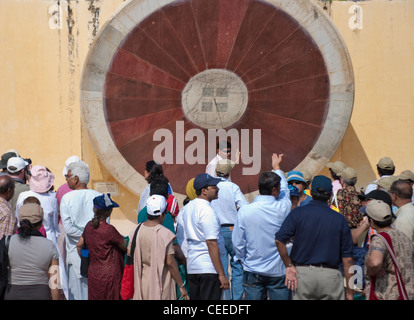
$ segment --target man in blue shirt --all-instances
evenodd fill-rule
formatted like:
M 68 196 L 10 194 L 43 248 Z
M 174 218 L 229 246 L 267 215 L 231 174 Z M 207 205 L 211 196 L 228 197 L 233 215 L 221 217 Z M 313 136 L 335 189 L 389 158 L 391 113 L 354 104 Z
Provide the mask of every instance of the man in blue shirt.
M 351 233 L 345 217 L 329 208 L 328 202 L 332 193 L 332 184 L 330 179 L 324 176 L 315 176 L 312 182 L 311 193 L 313 200 L 303 207 L 298 207 L 292 211 L 283 223 L 280 229 L 276 234 L 276 244 L 281 257 L 286 268 L 286 283 L 289 289 L 294 291 L 293 299 L 298 300 L 331 299 L 336 300 L 353 299 L 353 291 L 350 286 L 350 280 L 353 275 L 352 269 L 353 261 L 353 245 Z M 294 238 L 292 250 L 289 257 L 285 244 Z M 344 286 L 342 273 L 339 268 L 342 262 L 346 279 L 346 293 Z
M 259 178 L 259 194 L 252 203 L 243 206 L 239 209 L 234 228 L 232 237 L 234 250 L 237 259 L 241 261 L 243 268 L 243 286 L 246 300 L 262 300 L 268 298 L 272 300 L 287 300 L 290 296 L 290 292 L 285 284 L 285 268 L 283 262 L 280 257 L 274 241 L 274 234 L 278 231 L 284 220 L 291 210 L 291 205 L 288 185 L 285 177 L 283 173 L 280 169 L 280 165 L 283 155 L 272 154 L 272 166 L 275 171 L 262 173 Z

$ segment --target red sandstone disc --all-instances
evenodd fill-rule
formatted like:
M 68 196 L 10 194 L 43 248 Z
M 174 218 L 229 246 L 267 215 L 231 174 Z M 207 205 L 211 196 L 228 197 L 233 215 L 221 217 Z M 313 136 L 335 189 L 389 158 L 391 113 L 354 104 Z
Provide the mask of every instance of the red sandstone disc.
M 117 35 L 117 46 L 111 45 L 112 55 L 101 79 L 102 103 L 104 118 L 113 144 L 126 163 L 138 173 L 142 175 L 146 161 L 153 159 L 154 149 L 162 143 L 153 139 L 158 129 L 166 129 L 174 135 L 173 163 L 163 163 L 165 173 L 177 193 L 184 194 L 187 180 L 204 171 L 209 160 L 207 146 L 208 129 L 236 129 L 241 140 L 242 128 L 249 131 L 248 142 L 250 156 L 255 148 L 253 141 L 253 129 L 260 129 L 260 172 L 271 169 L 271 153 L 284 153 L 282 168 L 285 172 L 299 166 L 314 149 L 326 125 L 336 88 L 330 78 L 330 68 L 325 56 L 331 52 L 316 42 L 307 29 L 308 25 L 297 19 L 276 1 L 238 0 L 186 0 L 169 2 L 165 6 L 154 8 L 134 25 L 122 28 L 123 35 Z M 184 149 L 179 149 L 176 138 L 183 137 L 191 129 L 201 129 L 205 138 L 203 163 L 189 164 L 183 153 L 195 141 L 184 141 Z M 241 162 L 232 172 L 232 180 L 238 184 L 244 193 L 256 192 L 259 173 L 252 175 L 243 174 L 243 168 L 252 167 L 243 160 L 243 152 Z M 346 102 L 347 110 L 352 110 L 353 94 L 353 76 L 350 87 L 346 92 L 352 95 Z M 138 3 L 134 8 L 126 6 L 119 16 L 129 14 L 138 8 Z M 321 168 L 309 163 L 305 167 L 311 172 Z M 302 1 L 291 1 L 306 9 L 310 6 Z M 308 16 L 324 14 L 316 8 Z M 177 123 L 184 126 L 183 132 L 177 132 Z M 333 141 L 331 156 L 338 146 Z M 97 154 L 103 151 L 98 142 Z M 344 115 L 349 122 L 350 111 Z M 343 51 L 344 47 L 334 46 L 339 51 Z M 352 76 L 352 70 L 344 70 Z

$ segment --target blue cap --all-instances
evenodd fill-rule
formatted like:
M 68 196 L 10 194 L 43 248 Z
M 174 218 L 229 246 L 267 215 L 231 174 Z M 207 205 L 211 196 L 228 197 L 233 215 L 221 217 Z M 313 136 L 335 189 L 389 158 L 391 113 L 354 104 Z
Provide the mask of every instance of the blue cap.
M 109 193 L 98 196 L 93 199 L 93 205 L 99 209 L 106 209 L 110 208 L 119 207 L 119 205 L 110 198 L 110 194 Z
M 208 186 L 214 186 L 218 184 L 218 183 L 222 181 L 221 179 L 215 178 L 210 175 L 206 173 L 201 173 L 203 174 L 199 174 L 195 177 L 193 185 L 195 190 L 200 190 Z
M 287 181 L 300 181 L 306 183 L 307 183 L 304 177 L 302 172 L 298 171 L 289 171 L 287 175 Z
M 311 186 L 311 191 L 322 193 L 332 193 L 332 183 L 331 179 L 327 177 L 322 175 L 318 175 L 313 178 Z

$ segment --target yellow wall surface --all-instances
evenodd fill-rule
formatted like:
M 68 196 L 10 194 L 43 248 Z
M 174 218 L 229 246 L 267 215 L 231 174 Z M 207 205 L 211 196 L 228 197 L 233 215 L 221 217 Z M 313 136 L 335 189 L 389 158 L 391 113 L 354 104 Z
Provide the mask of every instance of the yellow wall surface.
M 117 195 L 113 197 L 122 207 L 114 211 L 112 221 L 124 235 L 128 232 L 136 220 L 138 197 L 116 182 L 109 172 L 100 164 L 81 125 L 79 95 L 79 88 L 83 65 L 91 44 L 102 27 L 126 2 L 119 0 L 104 1 L 100 0 L 0 0 L 0 105 L 3 117 L 0 139 L 1 154 L 12 148 L 18 150 L 23 157 L 30 157 L 34 163 L 48 167 L 56 176 L 55 183 L 56 188 L 65 182 L 62 173 L 65 159 L 74 154 L 79 155 L 91 168 L 91 188 L 98 182 L 113 182 L 117 187 Z M 414 1 L 406 0 L 387 1 L 374 0 L 359 2 L 347 1 L 319 2 L 338 28 L 349 50 L 355 74 L 355 103 L 350 125 L 342 143 L 331 160 L 339 160 L 356 169 L 359 176 L 358 187 L 362 187 L 377 178 L 375 166 L 380 157 L 389 156 L 394 160 L 398 173 L 406 168 L 414 171 L 413 157 L 414 153 L 412 125 L 414 121 Z M 320 174 L 328 174 L 326 168 Z

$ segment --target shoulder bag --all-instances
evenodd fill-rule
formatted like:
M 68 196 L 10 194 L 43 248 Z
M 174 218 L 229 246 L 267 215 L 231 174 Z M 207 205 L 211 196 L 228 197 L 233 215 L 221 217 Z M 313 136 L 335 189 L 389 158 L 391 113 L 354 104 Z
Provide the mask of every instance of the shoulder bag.
M 392 242 L 390 237 L 387 233 L 383 232 L 379 233 L 374 236 L 379 236 L 384 242 L 386 246 L 394 264 L 397 282 L 399 293 L 400 295 L 398 300 L 409 300 L 404 284 L 402 278 L 401 274 L 398 267 L 396 258 L 393 249 Z M 375 288 L 376 276 L 371 276 L 371 286 L 370 291 L 369 300 L 379 300 L 375 293 Z
M 126 262 L 124 268 L 122 280 L 121 285 L 121 296 L 122 300 L 128 300 L 133 298 L 134 292 L 134 269 L 133 260 L 136 243 L 137 234 L 140 227 L 142 224 L 141 222 L 136 229 L 131 243 L 131 248 L 130 253 L 131 254 L 127 255 Z

